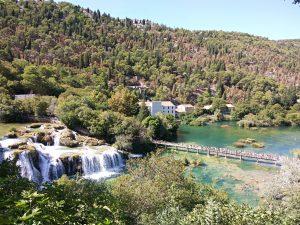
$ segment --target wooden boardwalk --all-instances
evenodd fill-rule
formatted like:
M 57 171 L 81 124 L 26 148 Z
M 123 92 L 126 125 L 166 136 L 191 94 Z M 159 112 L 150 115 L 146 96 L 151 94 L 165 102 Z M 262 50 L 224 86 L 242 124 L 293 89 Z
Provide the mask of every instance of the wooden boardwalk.
M 200 154 L 207 154 L 208 156 L 213 155 L 218 157 L 231 158 L 237 159 L 244 160 L 254 161 L 258 163 L 260 162 L 270 164 L 280 165 L 279 160 L 280 162 L 280 158 L 278 155 L 267 153 L 259 153 L 244 151 L 232 150 L 225 148 L 212 147 L 197 145 L 182 143 L 176 143 L 156 140 L 152 142 L 160 147 L 169 148 L 171 148 L 178 151 L 182 151 Z

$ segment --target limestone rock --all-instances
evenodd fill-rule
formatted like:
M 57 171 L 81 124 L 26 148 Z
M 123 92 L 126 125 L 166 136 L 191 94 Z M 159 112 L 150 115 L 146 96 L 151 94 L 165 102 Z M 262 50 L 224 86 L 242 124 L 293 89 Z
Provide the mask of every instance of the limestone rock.
M 11 149 L 19 149 L 21 145 L 22 146 L 27 145 L 27 140 L 23 140 L 23 141 L 18 142 L 14 144 L 7 146 Z
M 45 145 L 53 145 L 54 143 L 54 142 L 53 138 L 51 134 L 52 132 L 47 130 L 45 131 L 37 132 L 36 134 L 36 138 L 38 143 L 41 143 Z
M 60 145 L 69 147 L 73 148 L 71 147 L 76 147 L 80 144 L 79 143 L 76 139 L 75 141 L 75 136 L 71 130 L 67 129 L 65 129 L 62 133 L 61 137 L 60 138 Z
M 17 138 L 17 133 L 14 131 L 9 132 L 6 136 L 8 138 Z
M 90 146 L 97 146 L 105 144 L 105 141 L 104 140 L 100 140 L 95 138 L 90 137 L 81 135 L 78 135 L 76 139 L 80 144 Z
M 41 123 L 35 123 L 30 125 L 27 127 L 34 129 L 40 128 L 43 124 Z
M 60 124 L 53 124 L 53 128 L 57 130 L 62 130 L 66 128 L 64 125 Z

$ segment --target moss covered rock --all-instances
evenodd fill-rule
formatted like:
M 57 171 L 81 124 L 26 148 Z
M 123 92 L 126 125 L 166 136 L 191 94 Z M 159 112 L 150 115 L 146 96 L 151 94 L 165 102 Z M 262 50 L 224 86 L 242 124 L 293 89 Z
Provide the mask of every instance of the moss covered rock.
M 233 145 L 238 148 L 242 148 L 246 147 L 246 144 L 242 142 L 238 141 L 233 144 Z
M 13 131 L 10 132 L 6 135 L 4 135 L 8 138 L 17 138 L 18 137 L 17 132 Z
M 79 143 L 76 139 L 75 141 L 75 136 L 71 130 L 67 129 L 65 129 L 62 133 L 60 140 L 60 145 L 68 147 L 78 147 L 79 145 Z
M 60 160 L 61 160 L 64 166 L 66 174 L 69 176 L 72 176 L 78 174 L 82 174 L 82 163 L 81 158 L 79 154 L 70 154 L 72 155 L 67 154 L 69 155 L 64 155 L 60 156 Z
M 53 128 L 57 130 L 62 130 L 66 128 L 63 124 L 53 124 Z
M 245 139 L 241 139 L 237 142 L 241 142 L 245 144 L 251 144 L 256 142 L 256 140 L 255 139 L 247 138 Z
M 32 124 L 31 124 L 27 127 L 34 129 L 40 128 L 43 124 L 44 123 L 34 123 Z
M 82 145 L 93 146 L 97 146 L 105 144 L 105 141 L 90 137 L 81 135 L 77 135 L 76 140 Z
M 252 147 L 257 148 L 264 148 L 265 146 L 265 144 L 263 143 L 252 143 Z
M 7 146 L 11 149 L 19 149 L 21 146 L 26 145 L 27 145 L 27 140 L 24 140 L 20 141 L 11 145 Z
M 45 145 L 53 145 L 54 143 L 54 141 L 51 133 L 53 133 L 49 130 L 45 130 L 47 131 L 42 131 L 35 133 L 36 135 L 36 139 L 38 143 L 41 143 Z

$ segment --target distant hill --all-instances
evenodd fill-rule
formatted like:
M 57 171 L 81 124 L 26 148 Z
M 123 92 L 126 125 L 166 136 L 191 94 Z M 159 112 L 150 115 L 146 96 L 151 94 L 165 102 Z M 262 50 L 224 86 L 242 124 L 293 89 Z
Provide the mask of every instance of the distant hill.
M 50 90 L 46 94 L 53 94 L 57 95 L 69 87 L 80 87 L 93 86 L 105 83 L 112 87 L 122 84 L 127 85 L 144 85 L 148 87 L 148 95 L 156 98 L 175 99 L 180 102 L 195 102 L 197 98 L 204 91 L 209 90 L 217 92 L 218 86 L 223 85 L 228 99 L 232 102 L 234 95 L 238 94 L 238 98 L 245 98 L 247 92 L 253 90 L 241 80 L 247 78 L 251 80 L 265 77 L 266 82 L 276 81 L 289 86 L 298 86 L 300 82 L 300 40 L 287 40 L 273 41 L 266 38 L 235 32 L 207 31 L 192 31 L 181 29 L 173 29 L 153 23 L 147 20 L 119 19 L 102 12 L 83 8 L 65 2 L 59 3 L 44 1 L 6 1 L 0 4 L 0 60 L 0 81 L 2 89 L 6 90 L 11 94 L 29 92 L 34 88 L 22 81 L 24 69 L 28 63 L 35 65 L 47 65 L 51 67 L 48 79 L 56 86 L 56 91 Z

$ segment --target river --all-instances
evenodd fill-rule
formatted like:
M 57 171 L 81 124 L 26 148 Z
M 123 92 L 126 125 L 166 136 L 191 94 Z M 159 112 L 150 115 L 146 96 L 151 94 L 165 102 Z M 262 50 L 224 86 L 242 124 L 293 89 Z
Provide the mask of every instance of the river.
M 191 161 L 200 160 L 204 162 L 204 166 L 192 167 L 188 170 L 194 177 L 196 181 L 211 184 L 217 188 L 222 189 L 228 193 L 230 197 L 240 203 L 247 203 L 254 206 L 258 204 L 262 199 L 264 193 L 272 181 L 274 175 L 279 171 L 275 166 L 268 166 L 249 162 L 213 157 L 215 156 L 208 157 L 204 155 L 199 156 L 195 154 L 182 152 L 172 152 L 170 153 L 181 159 L 186 158 Z M 251 130 L 238 127 L 234 122 L 227 122 L 225 123 L 214 123 L 210 125 L 202 127 L 179 126 L 177 142 L 193 143 L 208 146 L 225 147 L 234 149 L 233 143 L 240 139 L 251 138 L 256 140 L 265 144 L 265 148 L 261 149 L 256 149 L 249 145 L 244 148 L 246 151 L 269 152 L 277 154 L 292 156 L 292 149 L 300 148 L 300 127 L 294 127 L 261 128 L 257 130 Z M 0 137 L 6 134 L 13 128 L 21 128 L 27 124 L 6 124 L 0 123 Z M 56 148 L 54 147 L 47 148 Z
M 214 123 L 207 126 L 198 127 L 186 126 L 180 126 L 178 133 L 178 137 L 177 141 L 180 142 L 192 143 L 209 146 L 222 147 L 237 149 L 232 145 L 240 139 L 244 139 L 249 138 L 254 139 L 258 142 L 261 142 L 265 144 L 265 148 L 260 149 L 254 148 L 250 145 L 249 145 L 242 149 L 243 150 L 261 152 L 266 152 L 273 153 L 281 155 L 292 155 L 292 150 L 295 149 L 300 148 L 300 127 L 282 127 L 264 128 L 260 128 L 257 130 L 252 130 L 238 127 L 235 122 L 224 122 L 222 123 Z
M 247 203 L 254 206 L 258 204 L 263 198 L 264 194 L 269 187 L 275 174 L 280 170 L 274 166 L 270 166 L 237 160 L 218 158 L 212 156 L 208 157 L 204 155 L 199 156 L 191 153 L 177 152 L 172 152 L 179 158 L 186 158 L 190 160 L 201 160 L 206 165 L 195 167 L 191 167 L 190 171 L 197 181 L 211 184 L 217 188 L 222 189 L 228 193 L 230 197 L 240 203 Z M 300 147 L 300 127 L 294 127 L 259 128 L 258 130 L 252 130 L 238 127 L 235 122 L 223 122 L 221 123 L 214 123 L 207 126 L 199 127 L 195 127 L 183 125 L 179 127 L 177 142 L 183 142 L 209 146 L 224 147 L 232 149 L 237 149 L 232 144 L 240 139 L 250 138 L 265 144 L 265 148 L 260 149 L 254 148 L 250 145 L 238 150 L 261 152 L 267 152 L 282 155 L 292 156 L 292 150 Z

